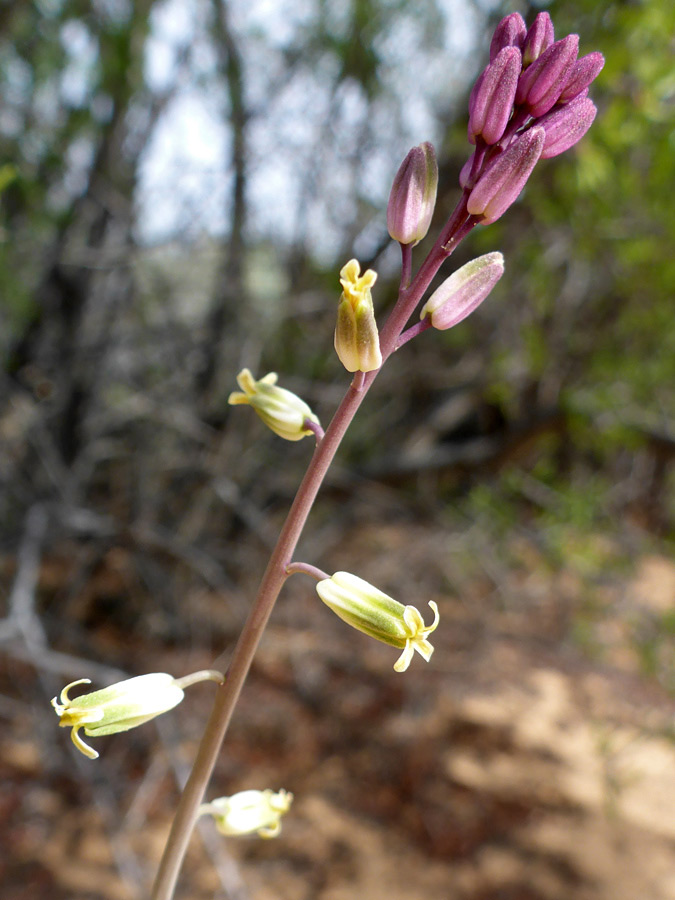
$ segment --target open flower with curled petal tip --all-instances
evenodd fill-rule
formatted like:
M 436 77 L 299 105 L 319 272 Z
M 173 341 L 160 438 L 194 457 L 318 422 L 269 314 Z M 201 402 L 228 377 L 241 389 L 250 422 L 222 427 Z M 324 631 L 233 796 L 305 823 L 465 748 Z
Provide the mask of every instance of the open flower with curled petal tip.
M 382 364 L 378 331 L 374 313 L 371 289 L 377 278 L 377 273 L 369 269 L 360 275 L 360 265 L 356 259 L 352 259 L 340 270 L 340 280 L 343 290 L 338 308 L 338 314 L 334 338 L 334 346 L 341 362 L 349 372 L 361 371 L 366 372 L 378 369 Z
M 153 673 L 128 679 L 97 691 L 86 693 L 71 700 L 69 693 L 72 688 L 80 684 L 89 684 L 91 679 L 80 679 L 66 686 L 58 698 L 54 697 L 51 702 L 60 719 L 59 726 L 72 728 L 71 739 L 78 750 L 91 759 L 96 759 L 99 754 L 84 742 L 78 733 L 82 728 L 87 736 L 107 735 L 128 730 L 144 723 L 176 706 L 184 697 L 184 688 L 199 681 L 212 680 L 222 683 L 224 679 L 222 673 L 210 670 L 205 670 L 177 679 L 166 673 Z
M 321 580 L 315 587 L 323 602 L 345 622 L 366 634 L 383 642 L 402 649 L 402 653 L 394 666 L 395 671 L 402 672 L 408 668 L 415 650 L 425 659 L 429 661 L 434 649 L 427 636 L 435 630 L 439 622 L 439 615 L 436 603 L 430 600 L 429 605 L 434 613 L 434 621 L 429 625 L 425 624 L 419 611 L 413 606 L 405 606 L 362 579 L 347 572 L 337 572 L 330 578 Z
M 308 435 L 314 434 L 321 429 L 318 418 L 304 401 L 294 393 L 276 385 L 278 377 L 276 373 L 270 373 L 256 381 L 246 367 L 237 375 L 237 381 L 242 391 L 230 393 L 228 400 L 229 405 L 247 404 L 251 406 L 266 425 L 281 438 L 292 441 L 297 441 Z
M 241 836 L 256 834 L 263 838 L 272 838 L 277 836 L 281 829 L 281 818 L 290 808 L 293 798 L 293 794 L 282 789 L 278 792 L 267 789 L 262 791 L 258 790 L 246 790 L 229 797 L 222 797 L 200 806 L 199 815 L 212 815 L 219 833 L 230 836 Z

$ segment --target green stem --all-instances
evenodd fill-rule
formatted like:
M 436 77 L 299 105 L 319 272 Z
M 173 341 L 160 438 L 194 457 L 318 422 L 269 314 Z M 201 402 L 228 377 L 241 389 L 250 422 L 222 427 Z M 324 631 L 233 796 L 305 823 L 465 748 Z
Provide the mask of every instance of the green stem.
M 171 900 L 201 803 L 213 770 L 232 715 L 260 640 L 277 598 L 287 577 L 292 556 L 320 487 L 348 427 L 377 375 L 378 369 L 364 376 L 358 372 L 323 437 L 318 443 L 292 505 L 262 579 L 259 591 L 235 648 L 225 682 L 218 689 L 212 710 L 204 731 L 192 770 L 179 801 L 152 891 L 152 900 Z M 380 341 L 383 360 L 394 352 L 401 332 L 434 276 L 457 242 L 451 243 L 456 233 L 468 234 L 466 206 L 466 194 L 452 215 L 410 286 L 401 290 L 399 297 L 381 332 Z M 404 267 L 408 266 L 410 247 L 404 253 Z

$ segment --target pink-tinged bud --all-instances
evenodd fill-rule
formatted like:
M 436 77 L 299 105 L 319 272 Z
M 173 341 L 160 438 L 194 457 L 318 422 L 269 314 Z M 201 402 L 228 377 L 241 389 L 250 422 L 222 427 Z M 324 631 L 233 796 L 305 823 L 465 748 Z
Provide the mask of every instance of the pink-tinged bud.
M 471 215 L 482 216 L 480 224 L 490 224 L 498 219 L 518 197 L 541 154 L 545 138 L 544 128 L 535 127 L 527 130 L 500 155 L 489 164 L 468 197 L 467 210 Z
M 431 143 L 426 142 L 410 150 L 400 167 L 394 179 L 387 208 L 387 225 L 390 236 L 401 244 L 416 244 L 426 236 L 429 228 L 436 200 L 438 180 L 438 168 L 434 149 Z
M 421 310 L 421 319 L 429 316 L 433 327 L 440 330 L 445 330 L 459 323 L 477 308 L 492 290 L 504 272 L 504 258 L 500 252 L 492 252 L 479 257 L 464 265 L 443 282 L 434 292 Z
M 488 65 L 480 79 L 480 84 L 469 106 L 470 114 L 468 130 L 469 141 L 475 144 L 477 136 L 482 136 L 488 146 L 496 143 L 502 136 L 512 112 L 515 95 L 522 64 L 522 58 L 519 48 L 509 46 L 501 50 L 494 60 Z
M 592 83 L 604 66 L 605 61 L 603 55 L 596 51 L 578 59 L 572 68 L 558 102 L 565 103 L 577 97 Z
M 527 32 L 526 38 L 522 47 L 523 53 L 523 63 L 524 67 L 528 67 L 531 63 L 538 59 L 544 51 L 548 49 L 554 42 L 554 27 L 549 14 L 544 12 L 538 14 Z
M 572 34 L 550 46 L 520 77 L 516 94 L 516 104 L 526 103 L 532 116 L 536 118 L 548 112 L 554 105 L 563 91 L 577 57 L 579 36 Z
M 526 24 L 522 16 L 517 12 L 506 16 L 500 21 L 495 30 L 492 39 L 490 47 L 490 61 L 492 62 L 503 48 L 513 46 L 522 49 L 527 33 L 527 29 Z
M 556 108 L 538 120 L 538 126 L 544 127 L 545 133 L 544 145 L 541 155 L 542 159 L 551 158 L 561 154 L 579 141 L 589 129 L 595 118 L 597 110 L 593 102 L 587 96 L 579 96 L 566 105 Z

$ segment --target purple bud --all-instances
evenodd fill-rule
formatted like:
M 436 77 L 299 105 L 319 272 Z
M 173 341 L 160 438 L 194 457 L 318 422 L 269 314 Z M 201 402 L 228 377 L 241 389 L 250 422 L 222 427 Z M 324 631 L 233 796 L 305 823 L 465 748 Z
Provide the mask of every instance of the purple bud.
M 504 256 L 498 252 L 492 252 L 470 261 L 455 272 L 436 289 L 421 310 L 420 319 L 429 316 L 433 327 L 440 330 L 445 330 L 457 324 L 475 310 L 489 294 L 504 272 Z
M 592 82 L 603 68 L 605 60 L 602 53 L 595 51 L 577 60 L 572 68 L 558 102 L 565 103 L 573 99 L 583 92 Z
M 463 166 L 460 172 L 459 179 L 459 184 L 462 189 L 466 188 L 468 184 L 475 157 L 475 151 Z
M 548 13 L 543 12 L 538 14 L 527 32 L 526 38 L 522 47 L 524 67 L 528 67 L 533 62 L 539 58 L 543 52 L 549 48 L 554 42 L 554 27 L 551 19 Z
M 527 33 L 527 29 L 526 24 L 522 16 L 517 12 L 506 16 L 500 21 L 495 30 L 492 39 L 490 47 L 490 63 L 494 60 L 500 51 L 506 47 L 513 46 L 522 49 Z
M 489 67 L 486 67 L 481 73 L 476 80 L 471 90 L 469 98 L 469 108 L 470 114 L 475 104 L 476 99 L 481 87 L 487 71 Z
M 596 115 L 597 110 L 593 102 L 587 96 L 578 96 L 566 105 L 558 107 L 539 119 L 537 125 L 543 127 L 545 131 L 545 137 L 543 149 L 541 155 L 542 159 L 551 158 L 560 154 L 571 147 L 579 141 L 589 129 Z
M 577 57 L 579 36 L 572 34 L 550 46 L 520 77 L 516 94 L 516 104 L 527 103 L 531 114 L 535 118 L 549 111 L 556 102 L 565 86 Z
M 438 167 L 433 146 L 426 142 L 411 149 L 402 163 L 394 179 L 387 208 L 387 225 L 390 236 L 401 244 L 416 244 L 425 237 L 429 228 L 436 200 L 438 180 Z
M 515 95 L 522 64 L 522 58 L 519 48 L 508 46 L 501 50 L 494 60 L 487 67 L 479 79 L 480 84 L 470 100 L 470 114 L 468 130 L 469 142 L 474 143 L 479 134 L 489 146 L 496 143 L 502 136 L 512 112 Z
M 482 216 L 481 224 L 490 224 L 498 219 L 518 197 L 541 154 L 545 138 L 545 130 L 539 126 L 527 130 L 501 154 L 489 163 L 468 197 L 467 210 L 472 215 Z

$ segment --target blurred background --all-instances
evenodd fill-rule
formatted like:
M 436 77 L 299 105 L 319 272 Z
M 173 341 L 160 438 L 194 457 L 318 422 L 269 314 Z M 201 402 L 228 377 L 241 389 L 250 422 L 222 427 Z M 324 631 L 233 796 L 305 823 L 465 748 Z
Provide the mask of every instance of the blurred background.
M 459 197 L 458 174 L 470 151 L 466 136 L 468 91 L 486 61 L 491 28 L 507 12 L 551 12 L 558 36 L 579 32 L 581 53 L 602 50 L 607 64 L 591 91 L 600 113 L 575 150 L 539 164 L 519 202 L 494 226 L 476 229 L 442 272 L 493 249 L 505 253 L 507 272 L 481 310 L 450 332 L 423 334 L 388 363 L 359 413 L 325 485 L 297 557 L 328 570 L 348 569 L 421 610 L 434 598 L 442 610 L 431 664 L 416 659 L 404 677 L 392 672 L 395 652 L 351 631 L 322 606 L 306 578 L 288 582 L 260 649 L 214 779 L 211 797 L 249 788 L 287 788 L 297 798 L 278 841 L 224 841 L 207 824 L 193 841 L 180 896 L 237 900 L 403 900 L 598 900 L 675 899 L 675 703 L 675 413 L 674 8 L 663 0 L 574 0 L 532 5 L 471 0 L 12 0 L 0 3 L 0 847 L 0 880 L 8 900 L 136 900 L 146 896 L 214 688 L 193 687 L 178 714 L 96 743 L 97 763 L 77 755 L 48 704 L 65 683 L 88 676 L 96 686 L 154 670 L 180 675 L 227 660 L 311 451 L 310 441 L 289 445 L 268 432 L 252 412 L 225 402 L 243 365 L 259 377 L 272 369 L 327 422 L 349 382 L 332 349 L 340 267 L 353 256 L 380 273 L 373 300 L 382 318 L 396 296 L 399 255 L 386 233 L 385 210 L 391 179 L 410 146 L 432 139 L 442 168 L 435 224 L 415 255 L 418 264 Z

